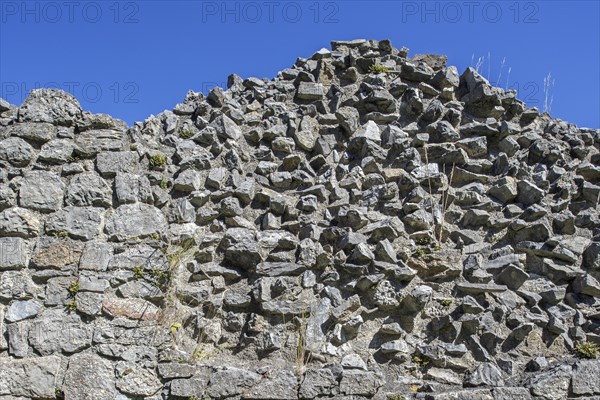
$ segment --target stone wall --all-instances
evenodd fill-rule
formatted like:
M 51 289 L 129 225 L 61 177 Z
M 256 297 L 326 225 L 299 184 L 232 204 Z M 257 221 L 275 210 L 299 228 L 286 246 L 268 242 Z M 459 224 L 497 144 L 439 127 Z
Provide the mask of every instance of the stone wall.
M 600 224 L 598 209 L 600 189 L 600 131 L 576 127 L 529 108 L 511 92 L 496 88 L 470 67 L 461 75 L 439 55 L 417 55 L 409 59 L 407 49 L 396 50 L 388 41 L 337 42 L 279 73 L 274 80 L 229 76 L 227 90 L 216 88 L 207 95 L 191 92 L 174 108 L 130 127 L 107 115 L 86 113 L 69 93 L 48 89 L 34 90 L 19 108 L 0 99 L 0 399 L 347 399 L 553 399 L 600 395 L 600 361 L 579 359 L 600 342 Z

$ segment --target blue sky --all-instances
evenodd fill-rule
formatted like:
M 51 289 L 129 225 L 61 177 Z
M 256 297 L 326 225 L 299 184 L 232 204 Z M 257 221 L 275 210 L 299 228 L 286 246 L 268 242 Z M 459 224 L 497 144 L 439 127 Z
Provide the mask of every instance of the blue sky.
M 410 47 L 410 54 L 425 53 L 446 54 L 460 72 L 482 59 L 481 72 L 493 83 L 518 90 L 518 97 L 543 110 L 545 101 L 544 79 L 550 72 L 552 85 L 548 99 L 552 116 L 583 126 L 600 128 L 600 4 L 599 0 L 581 1 L 407 1 L 403 0 L 383 1 L 204 1 L 152 0 L 130 1 L 46 1 L 0 0 L 0 97 L 19 105 L 31 89 L 39 87 L 58 87 L 74 94 L 86 109 L 98 113 L 108 113 L 131 124 L 180 103 L 189 89 L 206 92 L 216 85 L 225 85 L 229 74 L 272 78 L 279 71 L 292 65 L 297 57 L 307 57 L 323 47 L 329 48 L 331 40 L 390 38 L 395 47 Z

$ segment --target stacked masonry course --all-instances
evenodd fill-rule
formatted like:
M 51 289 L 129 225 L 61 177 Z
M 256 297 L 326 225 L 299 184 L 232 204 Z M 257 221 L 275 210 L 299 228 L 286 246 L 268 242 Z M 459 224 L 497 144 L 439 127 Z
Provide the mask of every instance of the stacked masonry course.
M 185 399 L 465 399 L 474 400 L 600 398 L 600 360 L 577 358 L 577 346 L 600 344 L 600 131 L 576 127 L 527 107 L 511 92 L 494 87 L 471 67 L 461 75 L 440 55 L 409 55 L 386 40 L 332 42 L 332 48 L 298 60 L 272 80 L 229 76 L 228 89 L 215 88 L 206 96 L 190 91 L 182 104 L 131 127 L 107 115 L 86 113 L 72 95 L 53 89 L 34 90 L 19 108 L 0 99 L 0 399 Z

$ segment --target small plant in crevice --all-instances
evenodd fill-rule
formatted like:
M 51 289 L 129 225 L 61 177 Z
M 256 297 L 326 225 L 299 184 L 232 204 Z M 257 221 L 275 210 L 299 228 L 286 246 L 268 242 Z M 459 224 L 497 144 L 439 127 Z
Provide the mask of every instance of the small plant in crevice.
M 173 336 L 174 336 L 177 334 L 178 330 L 182 328 L 182 324 L 180 322 L 176 322 L 172 324 L 171 325 L 170 329 Z
M 164 154 L 158 153 L 156 154 L 151 155 L 148 157 L 149 161 L 149 167 L 152 168 L 160 168 L 164 167 L 167 163 L 167 158 Z
M 170 275 L 169 271 L 160 270 L 155 268 L 155 269 L 151 270 L 150 275 L 151 275 L 153 279 L 152 283 L 156 286 L 162 289 L 164 289 L 167 285 L 169 281 L 170 277 Z
M 65 305 L 66 310 L 70 312 L 75 312 L 77 311 L 77 307 L 75 299 L 72 299 L 68 301 L 67 302 Z
M 429 364 L 429 360 L 426 356 L 420 355 L 415 354 L 414 356 L 413 354 L 412 360 L 419 369 L 423 369 L 427 367 Z
M 391 72 L 391 70 L 387 67 L 381 64 L 377 63 L 373 64 L 369 67 L 369 72 L 377 74 L 387 74 Z
M 578 342 L 575 346 L 575 351 L 577 355 L 581 358 L 592 359 L 596 359 L 600 350 L 600 346 L 595 343 L 589 342 Z
M 71 282 L 69 287 L 68 290 L 71 296 L 75 296 L 78 292 L 80 288 L 80 285 L 79 280 L 75 280 Z
M 133 151 L 137 151 L 138 147 L 136 143 L 132 143 L 131 145 L 130 143 L 130 150 Z
M 168 182 L 164 177 L 160 179 L 159 186 L 159 187 L 164 190 L 167 190 L 168 188 Z
M 144 268 L 142 265 L 138 265 L 133 268 L 133 273 L 135 278 L 138 279 L 144 278 Z
M 417 248 L 414 254 L 415 257 L 419 258 L 423 257 L 426 253 L 424 248 L 420 247 L 418 248 Z
M 303 309 L 300 314 L 298 318 L 298 333 L 296 349 L 296 357 L 295 361 L 296 365 L 296 370 L 299 376 L 304 374 L 304 370 L 312 358 L 311 352 L 306 349 L 306 334 L 308 322 L 307 312 L 306 309 Z
M 451 299 L 443 299 L 440 303 L 442 306 L 447 308 L 451 306 L 453 304 L 453 300 Z
M 60 238 L 67 238 L 69 237 L 68 232 L 64 231 L 60 231 L 53 233 L 54 236 Z
M 151 282 L 164 291 L 164 303 L 158 320 L 160 324 L 168 329 L 173 325 L 183 320 L 184 314 L 181 309 L 181 305 L 177 296 L 177 289 L 178 277 L 186 267 L 187 263 L 194 259 L 196 248 L 194 239 L 189 239 L 177 244 L 171 244 L 157 251 L 161 251 L 165 254 L 166 261 L 164 266 L 160 268 L 155 268 L 150 271 Z
M 405 400 L 405 397 L 399 394 L 391 394 L 387 396 L 387 400 Z
M 191 129 L 185 129 L 181 131 L 180 130 L 179 137 L 183 139 L 188 139 L 192 138 L 195 134 Z

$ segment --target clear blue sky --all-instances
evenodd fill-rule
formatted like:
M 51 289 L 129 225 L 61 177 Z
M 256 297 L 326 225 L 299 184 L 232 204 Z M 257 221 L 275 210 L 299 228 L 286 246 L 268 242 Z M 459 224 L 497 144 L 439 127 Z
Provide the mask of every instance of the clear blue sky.
M 550 73 L 554 82 L 551 115 L 582 126 L 600 128 L 600 12 L 599 1 L 462 1 L 277 1 L 155 1 L 151 0 L 131 1 L 46 1 L 0 0 L 0 97 L 19 105 L 31 88 L 59 87 L 74 94 L 86 109 L 98 113 L 108 113 L 131 124 L 180 103 L 188 89 L 205 92 L 215 85 L 225 85 L 229 73 L 236 73 L 243 77 L 274 77 L 278 71 L 292 65 L 297 57 L 307 57 L 323 47 L 329 48 L 331 40 L 390 38 L 395 47 L 410 47 L 410 54 L 425 53 L 446 54 L 459 71 L 476 64 L 479 57 L 486 58 L 480 70 L 494 83 L 501 77 L 499 86 L 519 89 L 518 96 L 531 106 L 544 107 L 544 77 Z

